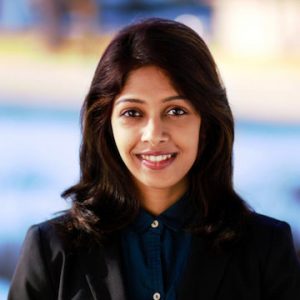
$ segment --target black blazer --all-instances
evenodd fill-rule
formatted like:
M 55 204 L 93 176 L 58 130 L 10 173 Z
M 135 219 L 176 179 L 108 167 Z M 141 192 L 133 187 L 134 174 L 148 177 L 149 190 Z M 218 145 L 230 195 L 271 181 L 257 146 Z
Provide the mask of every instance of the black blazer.
M 193 236 L 191 251 L 183 277 L 177 292 L 177 299 L 183 300 L 300 300 L 300 267 L 293 246 L 289 224 L 260 215 L 254 214 L 252 220 L 249 224 L 244 238 L 230 250 L 222 254 L 211 254 L 205 246 L 205 242 L 201 237 Z M 52 299 L 67 300 L 121 300 L 126 299 L 121 269 L 121 259 L 119 243 L 117 239 L 108 244 L 90 246 L 83 249 L 71 250 L 69 241 L 61 239 L 53 222 L 49 221 L 32 227 L 28 231 L 18 265 L 13 278 L 9 294 L 9 300 L 48 300 Z

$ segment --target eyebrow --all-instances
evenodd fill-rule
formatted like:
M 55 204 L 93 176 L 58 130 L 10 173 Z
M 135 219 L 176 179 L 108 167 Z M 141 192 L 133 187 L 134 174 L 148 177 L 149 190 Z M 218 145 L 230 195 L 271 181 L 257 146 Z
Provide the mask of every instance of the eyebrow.
M 141 99 L 133 98 L 122 98 L 118 100 L 117 100 L 115 104 L 116 105 L 118 105 L 125 102 L 134 103 L 145 104 L 145 101 Z M 187 100 L 184 96 L 180 95 L 173 95 L 175 96 L 170 96 L 162 100 L 163 103 L 170 101 L 177 100 L 181 100 L 185 101 Z

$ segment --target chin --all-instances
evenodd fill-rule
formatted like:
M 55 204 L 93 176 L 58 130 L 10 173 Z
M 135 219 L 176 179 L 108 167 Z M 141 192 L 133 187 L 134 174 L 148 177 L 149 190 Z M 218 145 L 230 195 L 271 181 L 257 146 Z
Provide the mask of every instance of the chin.
M 162 190 L 175 189 L 181 188 L 186 185 L 185 184 L 182 179 L 180 180 L 170 180 L 161 178 L 157 178 L 154 180 L 148 180 L 138 181 L 138 185 L 143 187 L 145 188 L 158 189 Z

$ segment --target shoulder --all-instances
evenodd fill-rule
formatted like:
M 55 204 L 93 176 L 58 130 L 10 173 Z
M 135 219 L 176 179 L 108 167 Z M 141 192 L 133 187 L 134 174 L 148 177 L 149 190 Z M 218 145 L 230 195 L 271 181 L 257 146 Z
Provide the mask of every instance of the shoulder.
M 246 233 L 248 237 L 253 239 L 257 241 L 257 242 L 261 242 L 265 241 L 266 242 L 270 239 L 274 238 L 274 236 L 282 236 L 282 237 L 286 236 L 286 238 L 291 238 L 291 230 L 290 226 L 287 222 L 273 218 L 271 217 L 256 213 L 251 213 L 251 214 L 246 225 Z
M 250 232 L 254 232 L 259 235 L 262 235 L 269 234 L 272 232 L 286 232 L 290 231 L 290 226 L 287 222 L 280 220 L 264 215 L 256 213 L 252 212 L 254 213 L 251 213 L 247 223 L 247 228 Z
M 254 212 L 253 211 L 250 215 L 249 222 L 250 225 L 257 226 L 264 228 L 271 228 L 285 226 L 289 224 L 284 221 L 280 220 L 279 220 L 275 218 L 261 214 Z
M 59 219 L 54 219 L 30 227 L 27 233 L 23 244 L 18 263 L 13 276 L 10 289 L 9 299 L 32 299 L 34 295 L 36 299 L 55 299 L 57 295 L 55 286 L 57 288 L 60 271 L 66 256 L 65 243 L 58 233 L 55 223 Z M 44 298 L 43 294 L 47 295 Z
M 272 263 L 273 260 L 280 261 L 289 260 L 291 265 L 295 265 L 299 268 L 299 263 L 294 246 L 290 225 L 287 222 L 256 213 L 252 213 L 248 220 L 244 237 L 242 241 L 243 248 L 249 253 L 265 263 Z
M 105 237 L 101 240 L 96 240 L 94 236 L 76 228 L 68 212 L 57 217 L 31 226 L 27 233 L 24 244 L 34 244 L 39 246 L 41 250 L 52 257 L 64 255 L 83 254 L 87 254 L 94 250 L 101 251 L 112 243 L 114 246 L 116 237 L 112 235 Z
M 282 295 L 282 299 L 298 299 L 300 292 L 300 288 L 299 284 L 300 280 L 300 264 L 294 246 L 290 225 L 286 222 L 262 215 L 254 213 L 250 216 L 247 228 L 247 230 L 244 241 L 243 253 L 247 253 L 248 260 L 251 265 L 250 269 L 259 262 L 259 269 L 263 270 L 263 276 L 262 281 L 264 288 L 264 293 L 271 296 L 267 299 L 272 299 L 276 298 L 276 295 Z
M 279 260 L 290 259 L 291 263 L 299 268 L 299 264 L 294 245 L 290 226 L 287 222 L 263 215 L 252 212 L 245 220 L 245 225 L 241 238 L 234 248 L 237 256 L 241 259 L 245 259 L 252 264 L 257 263 L 262 266 L 266 267 L 267 265 Z
M 33 225 L 29 228 L 25 240 L 25 244 L 38 244 L 43 250 L 47 250 L 47 248 L 51 248 L 53 250 L 57 249 L 57 251 L 66 250 L 71 249 L 69 242 L 70 236 L 67 232 L 66 226 L 67 222 L 66 216 L 59 216 L 59 217 L 45 221 L 41 223 Z
M 28 230 L 14 275 L 12 279 L 9 295 L 9 299 L 71 299 L 71 295 L 90 293 L 85 291 L 86 283 L 85 274 L 93 272 L 96 264 L 96 270 L 98 275 L 105 276 L 106 269 L 104 253 L 100 247 L 93 247 L 89 244 L 80 246 L 73 242 L 80 233 L 68 230 L 68 219 L 66 215 L 31 226 Z M 79 299 L 89 299 L 89 296 L 85 296 Z
M 250 215 L 246 223 L 244 239 L 245 241 L 250 243 L 257 244 L 261 247 L 266 246 L 266 247 L 271 244 L 275 243 L 280 240 L 286 240 L 289 244 L 292 240 L 291 231 L 290 225 L 286 222 L 267 216 L 253 212 Z

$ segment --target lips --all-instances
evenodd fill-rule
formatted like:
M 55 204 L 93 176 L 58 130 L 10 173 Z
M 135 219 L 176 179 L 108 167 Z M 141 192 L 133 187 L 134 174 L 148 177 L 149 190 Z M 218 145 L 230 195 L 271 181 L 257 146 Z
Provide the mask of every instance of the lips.
M 169 166 L 175 159 L 177 155 L 177 153 L 144 153 L 142 154 L 138 154 L 136 155 L 143 165 L 153 170 L 160 170 L 165 168 Z

